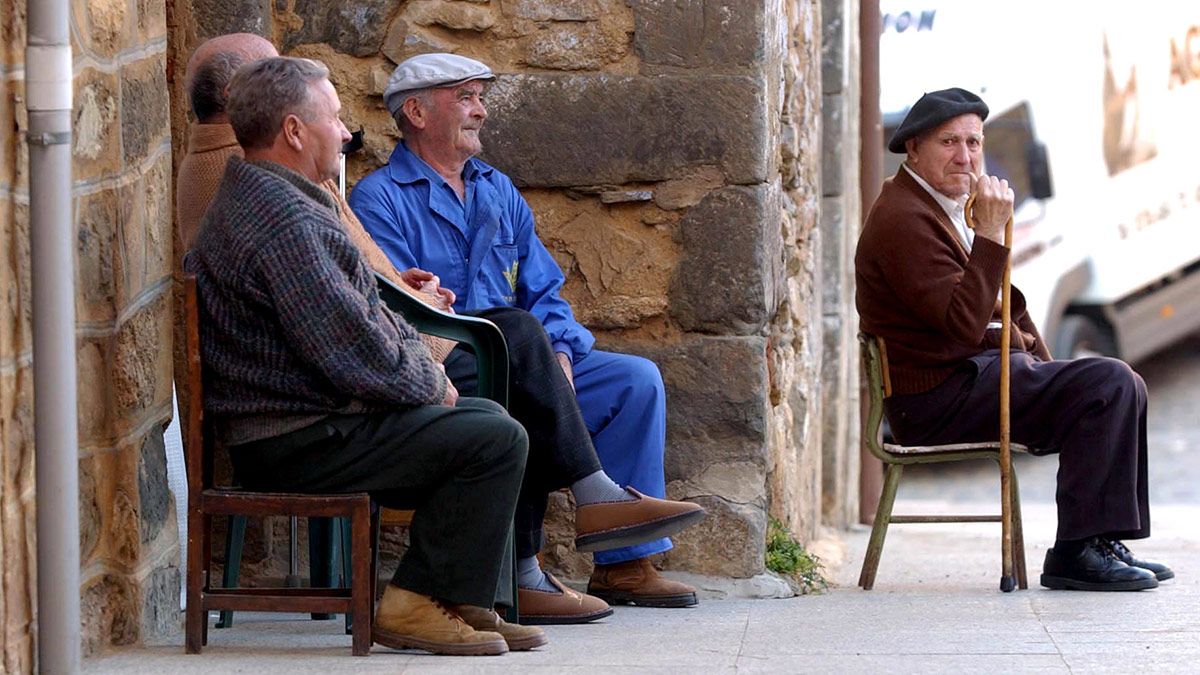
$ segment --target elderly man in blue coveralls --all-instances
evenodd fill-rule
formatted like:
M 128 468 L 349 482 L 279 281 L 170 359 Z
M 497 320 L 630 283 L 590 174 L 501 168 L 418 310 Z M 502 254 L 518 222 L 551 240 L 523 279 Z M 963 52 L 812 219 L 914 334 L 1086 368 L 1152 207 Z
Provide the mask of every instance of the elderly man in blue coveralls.
M 386 164 L 360 181 L 348 201 L 363 225 L 398 269 L 420 268 L 437 276 L 429 282 L 454 292 L 454 310 L 493 319 L 508 333 L 502 316 L 488 314 L 496 308 L 520 308 L 538 318 L 552 346 L 565 379 L 565 397 L 571 399 L 571 390 L 605 473 L 618 483 L 655 497 L 664 497 L 665 394 L 661 376 L 655 364 L 643 358 L 593 349 L 594 336 L 575 319 L 570 305 L 559 295 L 565 276 L 537 236 L 532 211 L 506 174 L 473 157 L 482 150 L 478 132 L 488 116 L 482 100 L 486 82 L 495 79 L 488 65 L 452 54 L 425 54 L 408 59 L 395 69 L 383 98 L 403 135 Z M 647 558 L 672 548 L 669 538 L 593 553 L 596 567 L 587 591 L 609 602 L 651 606 L 687 606 L 696 604 L 695 589 L 660 576 Z M 559 586 L 539 569 L 535 555 L 540 543 L 540 530 L 533 550 L 523 550 L 518 536 L 520 607 L 523 618 L 529 602 L 541 604 L 542 598 L 530 592 L 554 592 Z M 471 372 L 455 365 L 460 353 L 446 360 L 447 371 L 461 389 L 456 372 Z M 552 377 L 544 382 L 524 382 L 539 395 L 550 394 Z M 512 415 L 530 427 L 516 408 Z

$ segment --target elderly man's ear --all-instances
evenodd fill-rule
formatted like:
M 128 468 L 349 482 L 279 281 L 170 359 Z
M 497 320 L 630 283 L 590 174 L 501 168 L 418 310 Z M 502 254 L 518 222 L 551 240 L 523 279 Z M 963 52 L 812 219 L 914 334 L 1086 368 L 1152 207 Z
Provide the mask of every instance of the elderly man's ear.
M 286 143 L 296 152 L 302 152 L 304 145 L 302 138 L 303 123 L 297 115 L 292 114 L 285 117 L 282 125 L 282 129 Z
M 408 121 L 414 128 L 423 129 L 426 125 L 426 111 L 420 100 L 415 96 L 407 99 L 404 103 L 402 107 L 403 112 Z

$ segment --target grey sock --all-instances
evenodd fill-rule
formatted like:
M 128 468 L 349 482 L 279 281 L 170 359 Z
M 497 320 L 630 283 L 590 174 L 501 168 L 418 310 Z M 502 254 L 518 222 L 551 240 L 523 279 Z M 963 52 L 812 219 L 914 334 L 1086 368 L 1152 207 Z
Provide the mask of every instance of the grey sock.
M 558 593 L 559 589 L 550 582 L 540 567 L 536 555 L 531 557 L 519 559 L 517 563 L 518 586 L 522 588 Z
M 602 471 L 597 471 L 573 483 L 570 488 L 577 505 L 584 505 L 602 502 L 625 501 L 631 501 L 635 498 L 614 482 Z

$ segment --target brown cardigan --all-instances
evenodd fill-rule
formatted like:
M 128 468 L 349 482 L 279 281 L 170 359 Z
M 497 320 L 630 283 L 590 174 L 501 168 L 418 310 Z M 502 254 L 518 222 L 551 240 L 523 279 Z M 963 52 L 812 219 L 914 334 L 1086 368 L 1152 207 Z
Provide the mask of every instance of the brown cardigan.
M 176 184 L 176 213 L 181 239 L 185 251 L 191 248 L 201 221 L 213 199 L 223 177 L 226 164 L 231 156 L 244 156 L 231 127 L 227 124 L 194 124 L 190 126 L 187 152 L 181 161 Z M 322 184 L 338 204 L 340 219 L 349 236 L 372 268 L 425 303 L 437 307 L 438 303 L 434 297 L 413 288 L 403 280 L 386 255 L 370 237 L 339 192 L 336 180 L 329 180 Z M 431 336 L 422 336 L 435 361 L 442 362 L 454 347 L 454 342 Z
M 895 395 L 929 391 L 947 378 L 959 364 L 983 351 L 999 347 L 1000 331 L 985 328 L 990 321 L 1000 321 L 998 296 L 1009 250 L 985 237 L 976 237 L 971 251 L 967 253 L 950 219 L 931 196 L 902 167 L 893 178 L 887 180 L 870 212 L 860 238 L 856 255 L 856 302 L 863 330 L 884 339 L 887 349 L 891 383 Z M 1046 361 L 1052 358 L 1027 312 L 1024 296 L 1014 286 L 1011 297 L 1014 330 L 1011 343 L 1014 350 L 1025 350 Z

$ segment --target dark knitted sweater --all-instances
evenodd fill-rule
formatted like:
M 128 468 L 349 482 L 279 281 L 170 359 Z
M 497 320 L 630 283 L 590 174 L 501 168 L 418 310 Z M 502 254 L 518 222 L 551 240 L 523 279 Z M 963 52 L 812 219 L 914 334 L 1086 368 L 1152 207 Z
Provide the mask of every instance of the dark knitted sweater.
M 440 403 L 447 382 L 413 327 L 397 317 L 380 301 L 373 275 L 339 221 L 334 202 L 321 187 L 285 167 L 267 162 L 250 162 L 231 157 L 216 196 L 202 222 L 194 247 L 185 260 L 185 268 L 196 275 L 200 309 L 205 412 L 222 444 L 239 444 L 287 433 L 332 414 Z
M 856 302 L 863 330 L 882 338 L 886 346 L 893 394 L 925 392 L 941 383 L 961 363 L 985 350 L 999 347 L 1000 330 L 986 328 L 989 321 L 1000 321 L 998 296 L 1009 251 L 1003 246 L 979 235 L 968 254 L 948 216 L 928 193 L 901 167 L 894 178 L 888 179 L 870 212 L 860 238 L 856 255 Z M 1026 310 L 1024 297 L 1015 287 L 1011 290 L 1013 329 L 1011 344 L 1014 350 L 1026 350 L 1046 361 L 1051 357 Z

